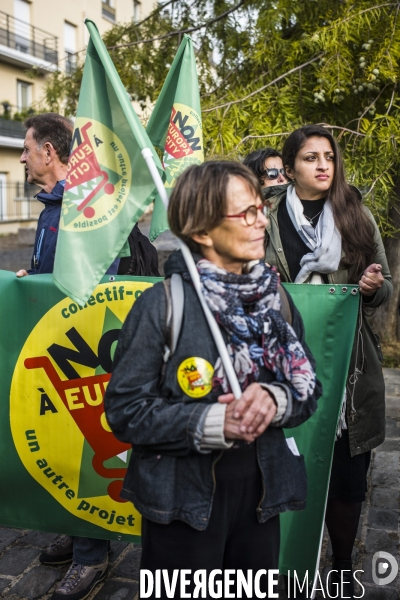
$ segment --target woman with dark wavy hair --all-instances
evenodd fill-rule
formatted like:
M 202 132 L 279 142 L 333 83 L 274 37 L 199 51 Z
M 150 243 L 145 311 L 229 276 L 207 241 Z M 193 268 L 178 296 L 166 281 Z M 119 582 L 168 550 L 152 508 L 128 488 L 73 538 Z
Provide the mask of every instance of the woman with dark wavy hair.
M 285 173 L 282 160 L 282 156 L 280 152 L 270 147 L 267 147 L 262 149 L 256 150 L 247 155 L 243 160 L 243 164 L 247 166 L 253 171 L 260 183 L 263 190 L 271 186 L 287 183 L 287 179 Z
M 273 208 L 267 228 L 268 236 L 265 262 L 277 266 L 282 280 L 296 283 L 359 284 L 362 301 L 349 371 L 336 438 L 326 514 L 326 522 L 331 540 L 333 553 L 333 568 L 339 571 L 352 570 L 351 556 L 366 490 L 366 479 L 372 449 L 383 442 L 385 435 L 384 383 L 380 359 L 380 347 L 366 317 L 376 308 L 388 300 L 392 292 L 391 278 L 380 234 L 371 213 L 362 203 L 361 193 L 346 182 L 342 157 L 336 141 L 326 129 L 317 125 L 308 125 L 294 131 L 288 138 L 283 149 L 283 161 L 290 184 L 269 189 L 269 195 Z M 343 590 L 343 598 L 353 598 L 353 578 L 343 573 L 346 583 Z

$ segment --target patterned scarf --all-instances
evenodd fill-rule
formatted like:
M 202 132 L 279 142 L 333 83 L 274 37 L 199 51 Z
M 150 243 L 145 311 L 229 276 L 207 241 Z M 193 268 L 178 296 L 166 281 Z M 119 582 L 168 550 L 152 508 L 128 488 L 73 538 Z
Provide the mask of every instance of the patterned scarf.
M 275 269 L 266 266 L 263 261 L 257 262 L 247 274 L 239 275 L 227 271 L 202 258 L 197 264 L 204 296 L 219 325 L 228 333 L 230 340 L 228 348 L 239 382 L 243 389 L 258 379 L 259 367 L 263 366 L 274 373 L 277 381 L 288 384 L 295 398 L 303 402 L 312 394 L 316 383 L 316 377 L 304 350 L 292 328 L 283 318 L 280 311 L 281 305 L 278 289 L 279 277 Z M 222 364 L 219 357 L 215 369 L 215 375 L 225 392 L 230 390 Z

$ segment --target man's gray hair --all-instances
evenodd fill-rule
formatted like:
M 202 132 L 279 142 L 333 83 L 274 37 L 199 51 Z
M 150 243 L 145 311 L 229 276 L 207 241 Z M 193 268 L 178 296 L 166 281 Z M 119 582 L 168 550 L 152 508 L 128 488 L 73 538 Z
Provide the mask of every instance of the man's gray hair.
M 74 127 L 72 122 L 68 118 L 56 113 L 43 113 L 27 118 L 24 124 L 27 130 L 33 128 L 33 138 L 41 148 L 46 142 L 50 142 L 54 148 L 57 154 L 59 159 L 63 164 L 67 164 L 69 155 Z

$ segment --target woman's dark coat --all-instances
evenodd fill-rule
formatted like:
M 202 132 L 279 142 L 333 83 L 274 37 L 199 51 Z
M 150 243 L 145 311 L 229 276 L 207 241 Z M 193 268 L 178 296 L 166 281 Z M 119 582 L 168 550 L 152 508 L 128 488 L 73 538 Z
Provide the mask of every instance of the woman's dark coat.
M 385 440 L 385 387 L 382 370 L 382 355 L 378 337 L 374 333 L 366 315 L 371 315 L 373 310 L 389 300 L 393 290 L 392 281 L 381 237 L 373 216 L 367 208 L 363 207 L 374 227 L 375 252 L 372 261 L 382 265 L 383 285 L 371 298 L 362 296 L 362 321 L 361 332 L 364 352 L 361 351 L 361 341 L 356 334 L 352 353 L 347 382 L 347 418 L 349 433 L 351 455 L 355 456 L 378 446 Z M 284 254 L 278 222 L 278 210 L 280 203 L 286 200 L 286 185 L 266 188 L 266 197 L 273 203 L 267 233 L 266 262 L 272 265 L 276 265 L 283 282 L 291 282 L 288 264 Z M 329 284 L 349 284 L 349 270 L 339 266 L 338 270 L 327 276 Z M 357 339 L 360 343 L 358 355 L 357 366 L 360 371 L 355 386 L 352 384 L 357 351 Z M 353 395 L 353 405 L 351 400 Z
M 206 529 L 210 516 L 215 485 L 214 466 L 222 455 L 221 450 L 209 451 L 201 449 L 202 428 L 208 407 L 223 393 L 220 386 L 199 398 L 188 397 L 179 384 L 177 376 L 181 363 L 192 356 L 207 360 L 213 368 L 219 356 L 194 288 L 190 282 L 184 280 L 184 315 L 177 347 L 172 357 L 166 364 L 165 376 L 161 377 L 165 347 L 168 340 L 166 329 L 166 302 L 164 285 L 159 283 L 145 291 L 136 302 L 122 328 L 114 360 L 113 373 L 105 397 L 107 420 L 117 438 L 132 445 L 132 453 L 121 496 L 133 502 L 135 506 L 146 518 L 161 523 L 168 523 L 177 518 L 200 530 Z M 304 509 L 307 492 L 306 475 L 303 457 L 294 455 L 286 443 L 282 429 L 299 425 L 310 417 L 316 409 L 321 387 L 318 381 L 313 396 L 302 402 L 295 400 L 289 392 L 286 412 L 278 426 L 269 426 L 256 442 L 257 455 L 262 474 L 263 492 L 257 511 L 258 520 L 262 522 L 283 511 Z M 300 316 L 289 297 L 293 318 L 292 325 L 313 366 L 314 361 L 304 341 L 304 327 Z M 170 257 L 165 266 L 166 276 L 187 271 L 180 251 Z M 273 373 L 260 367 L 260 381 L 275 385 Z

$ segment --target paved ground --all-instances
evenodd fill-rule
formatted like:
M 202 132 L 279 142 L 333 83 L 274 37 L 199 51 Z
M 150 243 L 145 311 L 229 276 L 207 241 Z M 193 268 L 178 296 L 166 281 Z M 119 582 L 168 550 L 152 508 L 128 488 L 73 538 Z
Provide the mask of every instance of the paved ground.
M 364 506 L 353 557 L 355 567 L 364 571 L 362 580 L 366 592 L 362 597 L 368 600 L 400 600 L 400 574 L 389 586 L 376 586 L 372 579 L 372 557 L 376 551 L 387 551 L 400 562 L 399 512 L 400 476 L 400 369 L 384 369 L 387 388 L 387 440 L 373 452 L 368 496 Z M 37 559 L 42 549 L 55 535 L 44 533 L 0 526 L 0 597 L 9 600 L 46 600 L 51 594 L 68 567 L 42 567 Z M 108 579 L 93 591 L 88 600 L 136 600 L 138 588 L 138 571 L 140 546 L 113 541 Z M 21 246 L 17 236 L 0 237 L 0 269 L 15 270 L 28 267 L 33 246 Z M 167 254 L 177 245 L 173 237 L 168 231 L 155 242 L 159 252 L 161 268 Z M 321 573 L 330 566 L 330 549 L 327 536 L 325 536 L 321 557 L 320 568 Z M 140 224 L 143 232 L 147 234 L 149 229 L 149 218 Z M 287 599 L 285 593 L 281 591 L 281 600 Z

